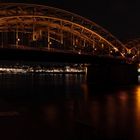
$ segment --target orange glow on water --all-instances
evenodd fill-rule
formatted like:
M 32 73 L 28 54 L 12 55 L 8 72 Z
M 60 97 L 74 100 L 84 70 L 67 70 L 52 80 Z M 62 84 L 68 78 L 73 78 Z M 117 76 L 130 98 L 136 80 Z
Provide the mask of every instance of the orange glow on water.
M 139 107 L 140 107 L 140 87 L 137 87 L 136 92 L 136 101 L 138 102 L 136 102 Z
M 135 93 L 134 98 L 134 109 L 133 107 L 134 111 L 133 113 L 134 115 L 135 129 L 135 136 L 137 137 L 139 135 L 140 125 L 140 86 L 139 86 L 135 89 L 137 90 L 133 93 Z

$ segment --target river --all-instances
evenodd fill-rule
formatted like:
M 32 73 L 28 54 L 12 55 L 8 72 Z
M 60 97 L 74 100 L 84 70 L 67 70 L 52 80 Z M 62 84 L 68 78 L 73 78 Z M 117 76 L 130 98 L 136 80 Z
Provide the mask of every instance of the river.
M 97 86 L 87 83 L 85 74 L 0 74 L 0 139 L 3 140 L 43 140 L 45 139 L 50 140 L 54 140 L 58 139 L 63 140 L 80 139 L 87 140 L 91 139 L 98 140 L 140 140 L 140 86 L 138 83 L 137 85 L 113 87 Z

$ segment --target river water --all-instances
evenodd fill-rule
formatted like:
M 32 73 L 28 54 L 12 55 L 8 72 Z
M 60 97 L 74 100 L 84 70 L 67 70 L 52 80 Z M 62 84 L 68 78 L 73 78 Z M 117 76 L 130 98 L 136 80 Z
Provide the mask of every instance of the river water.
M 94 140 L 140 140 L 140 86 L 138 83 L 137 85 L 114 87 L 97 86 L 90 84 L 86 83 L 86 76 L 83 74 L 0 74 L 0 139 L 3 140 L 45 140 L 60 140 L 70 140 L 74 139 L 87 140 L 91 139 Z

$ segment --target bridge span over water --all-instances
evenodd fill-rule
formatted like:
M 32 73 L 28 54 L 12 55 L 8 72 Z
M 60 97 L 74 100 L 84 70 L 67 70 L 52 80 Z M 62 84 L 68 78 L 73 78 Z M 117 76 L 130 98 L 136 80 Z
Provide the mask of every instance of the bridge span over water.
M 0 3 L 0 48 L 14 48 L 23 50 L 31 48 L 37 49 L 40 48 L 46 50 L 50 50 L 50 52 L 54 51 L 59 52 L 79 54 L 79 55 L 83 54 L 87 55 L 111 57 L 120 58 L 126 59 L 126 57 L 128 50 L 118 39 L 109 32 L 100 26 L 93 22 L 83 17 L 67 11 L 60 9 L 52 7 L 41 5 L 30 4 L 18 3 Z
M 128 58 L 128 54 L 131 54 L 131 49 L 128 48 L 109 32 L 100 26 L 93 22 L 83 17 L 73 13 L 60 9 L 52 7 L 41 5 L 18 3 L 0 3 L 0 59 L 30 60 L 53 61 L 65 62 L 63 61 L 71 62 L 90 63 L 91 65 L 88 69 L 88 74 L 91 80 L 93 74 L 97 75 L 97 79 L 104 77 L 104 82 L 109 79 L 109 83 L 113 81 L 112 77 L 114 73 L 117 75 L 115 80 L 118 81 L 129 83 L 135 79 L 136 71 L 135 72 L 136 67 L 127 63 L 127 62 L 131 63 L 132 57 Z M 103 74 L 102 68 L 107 72 Z

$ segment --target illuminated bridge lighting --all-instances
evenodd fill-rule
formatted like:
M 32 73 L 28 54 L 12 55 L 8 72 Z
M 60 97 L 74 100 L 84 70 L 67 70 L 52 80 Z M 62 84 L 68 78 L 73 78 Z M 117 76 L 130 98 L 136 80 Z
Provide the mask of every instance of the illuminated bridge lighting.
M 93 22 L 85 18 L 73 13 L 60 9 L 52 7 L 40 5 L 31 4 L 17 3 L 0 3 L 0 47 L 3 48 L 29 49 L 38 49 L 52 51 L 52 50 L 57 52 L 61 51 L 62 52 L 77 53 L 77 55 L 86 54 L 90 55 L 107 56 L 120 57 L 125 58 L 128 51 L 127 47 L 122 43 L 114 36 L 109 32 L 100 26 Z
M 138 69 L 137 70 L 140 75 L 140 62 L 138 65 Z
M 128 58 L 130 58 L 132 62 L 139 64 L 140 62 L 140 38 L 137 38 L 129 40 L 125 43 L 125 45 L 128 49 L 127 59 Z

